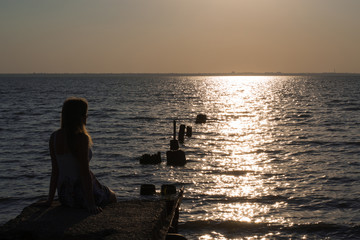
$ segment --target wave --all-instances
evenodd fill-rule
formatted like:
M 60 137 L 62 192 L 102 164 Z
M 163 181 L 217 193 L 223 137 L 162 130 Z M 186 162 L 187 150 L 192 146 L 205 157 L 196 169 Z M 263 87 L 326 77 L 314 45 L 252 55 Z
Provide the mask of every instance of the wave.
M 360 111 L 360 107 L 355 107 L 351 108 L 345 108 L 342 110 L 347 111 Z
M 288 204 L 292 206 L 296 206 L 297 209 L 301 211 L 314 211 L 321 210 L 330 211 L 347 209 L 357 211 L 360 209 L 360 204 L 357 198 L 340 198 L 318 197 L 313 197 L 309 196 L 305 197 L 298 197 L 279 195 L 268 195 L 256 197 L 230 197 L 223 195 L 198 195 L 197 197 L 193 197 L 187 196 L 183 201 L 189 201 L 198 202 L 202 205 L 222 204 L 241 203 L 249 203 L 268 204 L 270 205 L 278 203 L 283 203 Z
M 37 196 L 25 197 L 20 197 L 8 196 L 0 197 L 0 204 L 8 204 L 6 203 L 14 204 L 14 202 L 28 202 L 32 203 L 38 201 L 40 199 L 46 199 L 47 197 L 47 195 L 35 195 Z
M 333 207 L 333 208 L 342 209 L 360 209 L 360 204 L 358 199 L 349 199 L 343 198 L 345 199 L 331 199 L 328 201 L 321 204 L 325 206 L 328 208 Z
M 283 176 L 283 174 L 271 173 L 264 173 L 259 171 L 249 170 L 213 170 L 209 170 L 207 171 L 201 171 L 205 174 L 225 175 L 234 176 L 244 176 L 250 174 L 255 174 L 263 176 L 265 178 L 270 178 L 276 176 Z
M 224 175 L 239 176 L 243 176 L 246 175 L 250 173 L 250 174 L 255 173 L 255 171 L 249 170 L 235 170 L 227 171 L 217 170 L 213 170 L 208 172 L 211 174 Z
M 3 180 L 7 180 L 24 179 L 37 179 L 42 180 L 47 178 L 48 177 L 40 174 L 35 174 L 35 173 L 33 174 L 24 174 L 12 175 L 0 176 L 0 179 Z
M 205 200 L 206 204 L 215 203 L 226 203 L 224 204 L 231 203 L 240 203 L 249 202 L 254 203 L 273 204 L 279 202 L 284 202 L 295 201 L 293 200 L 295 199 L 284 196 L 278 195 L 268 195 L 255 198 L 247 197 L 229 197 L 222 195 L 204 195 L 202 196 L 198 195 L 201 197 Z M 187 197 L 186 200 L 194 200 L 198 201 L 200 199 L 194 198 L 194 199 Z
M 271 155 L 276 155 L 283 154 L 286 152 L 282 150 L 278 150 L 264 149 L 253 149 L 255 150 L 244 152 L 242 153 L 245 154 L 261 154 L 263 153 Z
M 315 238 L 332 237 L 338 239 L 357 239 L 353 237 L 359 236 L 360 232 L 360 225 L 343 225 L 323 222 L 291 224 L 286 225 L 269 223 L 262 223 L 246 222 L 226 220 L 223 221 L 219 220 L 196 220 L 192 221 L 188 221 L 183 223 L 179 223 L 179 228 L 181 232 L 192 234 L 192 232 L 201 233 L 219 232 L 228 237 L 243 237 L 255 235 L 259 236 L 260 235 L 270 233 L 277 233 L 275 239 L 282 237 L 300 237 L 305 234 L 308 237 L 317 237 Z
M 0 202 L 1 204 L 15 202 L 13 201 L 19 200 L 13 197 L 0 197 Z
M 298 206 L 298 209 L 302 211 L 319 211 L 317 210 L 326 211 L 334 211 L 347 209 L 355 211 L 358 211 L 360 208 L 360 204 L 358 200 L 358 198 L 339 198 L 319 197 L 315 198 L 309 197 L 300 197 L 296 198 L 289 198 L 286 202 L 295 206 Z
M 336 177 L 326 177 L 327 182 L 331 184 L 332 183 L 340 183 L 344 184 L 345 183 L 349 183 L 358 182 L 360 180 L 360 176 L 357 175 L 353 177 L 346 176 Z
M 303 145 L 326 146 L 332 147 L 345 146 L 360 146 L 360 142 L 351 141 L 347 142 L 339 142 L 321 141 L 299 141 L 295 140 L 297 141 L 292 141 L 287 145 Z
M 155 121 L 159 119 L 160 118 L 150 117 L 130 117 L 128 118 L 123 119 L 126 120 L 143 121 L 149 121 L 147 122 L 151 121 Z

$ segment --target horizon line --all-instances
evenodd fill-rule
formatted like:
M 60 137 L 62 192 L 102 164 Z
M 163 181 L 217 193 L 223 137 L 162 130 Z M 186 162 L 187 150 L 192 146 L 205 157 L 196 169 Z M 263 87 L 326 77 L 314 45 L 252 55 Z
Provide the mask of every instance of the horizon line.
M 25 73 L 0 73 L 0 75 L 310 75 L 312 74 L 317 75 L 321 74 L 338 75 L 348 75 L 353 74 L 358 75 L 360 72 L 222 72 L 224 73 L 219 72 L 197 73 L 163 72 L 157 72 L 159 73 L 153 72 L 154 73 L 148 72 L 137 72 L 139 73 L 131 72 L 116 73 L 112 72 L 99 72 L 95 73 L 87 72 L 62 72 L 64 73 L 58 72 L 59 73 L 53 72 L 27 72 L 29 73 L 23 72 Z

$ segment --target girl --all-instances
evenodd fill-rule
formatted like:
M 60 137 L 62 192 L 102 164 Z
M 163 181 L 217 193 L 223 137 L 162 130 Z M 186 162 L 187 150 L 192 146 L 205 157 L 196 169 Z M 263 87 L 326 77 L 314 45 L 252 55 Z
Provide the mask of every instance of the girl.
M 116 202 L 116 197 L 114 192 L 107 187 L 100 184 L 89 168 L 89 162 L 92 156 L 91 148 L 92 140 L 85 127 L 87 118 L 88 103 L 85 98 L 68 98 L 63 105 L 61 119 L 61 128 L 53 133 L 50 138 L 49 146 L 52 164 L 52 171 L 50 183 L 49 194 L 46 204 L 50 206 L 54 198 L 54 196 L 57 188 L 59 200 L 63 205 L 73 207 L 82 207 L 87 208 L 90 213 L 98 213 L 102 211 L 101 207 L 109 203 Z

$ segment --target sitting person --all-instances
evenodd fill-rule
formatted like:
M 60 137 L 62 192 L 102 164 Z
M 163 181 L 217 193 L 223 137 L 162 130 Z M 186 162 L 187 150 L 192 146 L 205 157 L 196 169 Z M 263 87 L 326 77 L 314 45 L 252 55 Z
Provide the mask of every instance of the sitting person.
M 88 105 L 86 100 L 82 98 L 69 98 L 63 103 L 61 118 L 61 128 L 53 133 L 50 138 L 49 145 L 52 164 L 52 169 L 48 199 L 46 205 L 51 206 L 57 188 L 59 200 L 62 205 L 73 207 L 81 207 L 85 208 L 91 213 L 98 213 L 102 211 L 101 206 L 117 201 L 115 193 L 106 186 L 101 185 L 89 168 L 89 162 L 92 156 L 91 148 L 92 140 L 85 127 L 87 118 Z

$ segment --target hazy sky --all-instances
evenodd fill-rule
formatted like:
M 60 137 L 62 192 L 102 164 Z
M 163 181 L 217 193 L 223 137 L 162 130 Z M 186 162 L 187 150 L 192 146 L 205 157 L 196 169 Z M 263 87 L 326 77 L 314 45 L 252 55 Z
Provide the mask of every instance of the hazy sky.
M 328 71 L 360 73 L 360 0 L 0 0 L 0 73 L 28 73 L 37 72 L 60 73 L 139 73 L 230 72 L 266 72 L 270 71 L 293 72 L 324 72 Z

